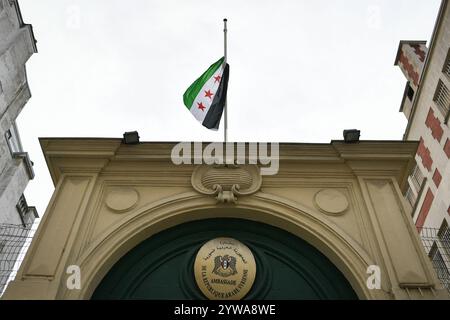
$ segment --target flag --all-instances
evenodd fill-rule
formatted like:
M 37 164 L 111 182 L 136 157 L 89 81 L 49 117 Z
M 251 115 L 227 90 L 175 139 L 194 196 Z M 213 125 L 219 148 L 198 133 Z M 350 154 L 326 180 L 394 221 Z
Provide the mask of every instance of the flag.
M 183 96 L 183 100 L 185 105 L 194 117 L 204 126 L 209 129 L 218 130 L 226 100 L 229 72 L 229 65 L 224 63 L 224 57 L 223 57 L 213 64 L 187 89 Z

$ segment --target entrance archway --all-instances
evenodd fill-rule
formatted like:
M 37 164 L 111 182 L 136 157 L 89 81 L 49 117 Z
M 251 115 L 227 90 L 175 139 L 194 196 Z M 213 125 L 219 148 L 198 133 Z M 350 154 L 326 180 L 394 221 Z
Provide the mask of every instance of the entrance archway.
M 97 287 L 91 298 L 96 299 L 205 299 L 195 282 L 193 267 L 195 256 L 199 248 L 206 242 L 214 238 L 223 237 L 235 238 L 249 247 L 255 257 L 257 267 L 256 278 L 252 288 L 244 299 L 357 299 L 357 296 L 347 280 L 337 268 L 319 251 L 303 240 L 281 229 L 265 224 L 249 220 L 226 218 L 200 220 L 181 224 L 156 234 L 139 244 L 120 259 L 109 271 Z

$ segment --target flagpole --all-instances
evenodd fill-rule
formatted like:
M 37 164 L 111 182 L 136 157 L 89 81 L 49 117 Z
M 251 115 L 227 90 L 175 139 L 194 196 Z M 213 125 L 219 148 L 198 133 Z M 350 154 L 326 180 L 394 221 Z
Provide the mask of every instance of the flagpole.
M 226 67 L 227 59 L 227 19 L 225 18 L 223 19 L 224 25 L 224 67 Z M 224 142 L 227 143 L 227 100 L 225 100 L 224 113 Z

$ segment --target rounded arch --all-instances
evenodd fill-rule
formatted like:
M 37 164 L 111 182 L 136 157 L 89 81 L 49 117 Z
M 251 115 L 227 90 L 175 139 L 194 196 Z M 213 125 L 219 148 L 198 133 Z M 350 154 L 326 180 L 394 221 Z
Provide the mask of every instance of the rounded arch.
M 259 222 L 230 218 L 214 218 L 184 223 L 165 230 L 147 239 L 131 250 L 116 263 L 102 280 L 92 296 L 93 299 L 206 299 L 194 279 L 194 262 L 197 252 L 203 244 L 214 238 L 223 237 L 234 238 L 249 247 L 256 261 L 256 279 L 250 290 L 243 298 L 252 300 L 275 299 L 355 299 L 356 295 L 347 280 L 327 258 L 316 249 L 301 239 L 281 229 Z
M 366 287 L 366 272 L 367 266 L 373 263 L 365 251 L 350 237 L 338 227 L 334 225 L 322 215 L 289 200 L 269 194 L 259 193 L 251 197 L 243 197 L 234 206 L 217 205 L 213 199 L 190 192 L 158 201 L 140 209 L 139 212 L 111 227 L 95 240 L 88 249 L 79 259 L 78 263 L 81 267 L 83 272 L 83 285 L 77 296 L 68 298 L 76 298 L 89 299 L 97 286 L 114 264 L 124 255 L 144 240 L 162 231 L 182 223 L 213 218 L 237 218 L 256 221 L 277 227 L 290 233 L 305 241 L 317 249 L 331 261 L 340 271 L 348 281 L 360 299 L 373 299 L 375 293 Z M 62 293 L 68 295 L 74 294 L 74 291 Z

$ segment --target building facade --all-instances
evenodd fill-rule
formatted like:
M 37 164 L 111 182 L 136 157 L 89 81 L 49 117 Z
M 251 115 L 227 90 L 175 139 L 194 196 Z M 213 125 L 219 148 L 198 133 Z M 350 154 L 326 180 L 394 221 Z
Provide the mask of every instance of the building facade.
M 226 145 L 226 159 L 230 150 L 244 151 L 244 158 L 230 156 L 232 165 L 207 164 L 198 157 L 198 150 L 206 160 L 211 153 L 210 144 L 195 144 L 181 158 L 193 161 L 188 164 L 175 161 L 177 144 L 151 142 L 129 145 L 120 139 L 64 138 L 47 138 L 40 141 L 55 187 L 54 193 L 15 280 L 10 282 L 3 299 L 302 299 L 449 299 L 448 293 L 438 280 L 431 263 L 425 253 L 411 218 L 411 210 L 402 194 L 408 186 L 408 177 L 415 164 L 416 142 L 370 142 L 346 143 L 336 140 L 328 144 L 302 144 L 288 143 L 279 145 L 278 172 L 272 175 L 260 175 L 265 165 L 250 160 L 262 155 L 248 144 L 244 146 Z
M 23 193 L 30 179 L 34 178 L 33 166 L 27 152 L 23 150 L 18 129 L 16 123 L 16 119 L 31 95 L 26 76 L 25 63 L 36 50 L 36 43 L 31 26 L 23 22 L 18 3 L 14 0 L 0 0 L 0 295 L 22 247 L 31 224 L 38 215 L 35 207 L 29 207 Z
M 426 238 L 430 238 L 433 232 L 435 240 L 427 242 L 426 248 L 442 282 L 450 291 L 450 131 L 449 125 L 450 109 L 450 7 L 447 0 L 443 0 L 440 9 L 429 46 L 426 45 L 426 41 L 401 41 L 398 50 L 394 65 L 399 66 L 407 81 L 400 110 L 404 113 L 408 121 L 404 136 L 405 140 L 419 141 L 419 146 L 415 157 L 417 164 L 409 178 L 409 186 L 405 195 L 412 208 L 412 217 L 419 232 Z

